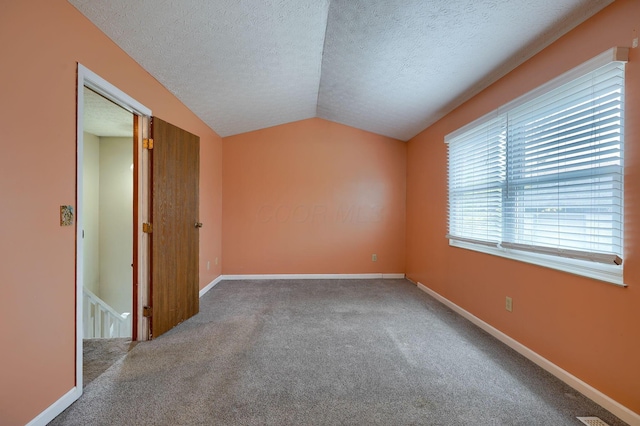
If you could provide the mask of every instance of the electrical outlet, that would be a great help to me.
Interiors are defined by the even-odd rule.
[[[377,254],[372,254],[372,262],[377,262]]]
[[[218,265],[219,264],[219,260],[217,256],[215,259],[215,265]]]
[[[507,296],[506,299],[505,307],[507,311],[512,312],[513,308],[513,303],[512,298]]]
[[[638,37],[635,37],[632,42],[632,48],[637,48],[638,46]]]
[[[207,270],[210,270],[210,261],[207,261]]]

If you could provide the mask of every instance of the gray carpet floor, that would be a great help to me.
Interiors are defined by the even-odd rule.
[[[404,280],[222,281],[201,299],[199,314],[153,341],[139,343],[85,388],[83,396],[50,424],[59,425],[467,425],[582,425],[575,416],[597,416],[613,426],[625,423]]]
[[[131,338],[116,338],[112,339],[83,339],[83,387],[85,387],[103,373],[116,362],[127,354],[130,348],[134,346],[136,342],[131,342]]]

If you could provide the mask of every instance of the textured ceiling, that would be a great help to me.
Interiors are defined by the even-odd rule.
[[[197,0],[185,1],[163,0],[68,0],[220,135],[226,136],[313,117],[319,117],[406,141],[614,0],[612,0],[291,0]]]
[[[83,130],[96,136],[109,137],[133,137],[133,114],[110,101],[100,95],[85,87],[84,92],[83,125]]]

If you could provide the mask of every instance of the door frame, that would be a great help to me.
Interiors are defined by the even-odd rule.
[[[78,398],[82,394],[83,380],[82,372],[83,350],[83,256],[84,242],[82,236],[84,221],[84,213],[82,208],[84,137],[84,95],[83,90],[85,86],[105,97],[137,117],[137,126],[132,125],[132,129],[137,130],[132,148],[134,149],[134,192],[138,197],[134,196],[134,246],[137,250],[133,254],[135,276],[133,280],[134,285],[133,306],[132,334],[138,340],[148,340],[148,320],[142,316],[142,308],[148,303],[149,285],[149,244],[148,235],[142,232],[142,223],[148,220],[149,212],[149,178],[148,153],[142,147],[142,140],[147,137],[149,120],[152,114],[151,110],[78,62],[77,77],[77,147],[76,170],[76,289],[76,351],[75,355],[76,365],[76,391]]]

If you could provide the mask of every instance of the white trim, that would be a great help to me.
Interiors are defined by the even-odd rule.
[[[400,279],[404,278],[404,274],[400,273],[391,273],[387,274],[379,273],[366,273],[362,274],[258,274],[236,275],[223,275],[221,280],[274,280],[279,279],[288,280],[301,279],[299,280],[310,279]]]
[[[74,387],[37,416],[28,423],[27,426],[45,426],[61,413],[81,396],[82,392],[82,388]]]
[[[82,232],[84,228],[83,193],[84,124],[84,92],[83,88],[87,77],[87,70],[78,63],[77,76],[77,128],[76,181],[76,213],[75,218],[76,230],[76,244],[75,249],[76,265],[76,278],[75,282],[76,288],[76,321],[75,330],[76,344],[75,365],[76,369],[75,376],[76,380],[74,389],[78,389],[78,393],[75,398],[69,401],[69,405],[82,395],[83,383],[83,332],[84,328],[83,319],[83,303],[84,275],[83,271],[84,259],[84,238],[82,238]],[[61,407],[60,413],[67,407]]]
[[[599,263],[602,263],[606,265],[622,265],[622,260],[620,256],[611,253],[593,252],[571,249],[544,247],[544,246],[519,243],[505,242],[504,241],[500,243],[500,247],[507,249],[511,249],[524,252],[528,252],[543,255],[548,255],[556,257],[563,257],[573,259]]]
[[[528,252],[502,247],[497,247],[477,244],[453,239],[449,239],[449,246],[456,247],[475,251],[545,267],[589,278],[623,287],[627,287],[623,279],[623,265],[610,265],[582,260],[549,255],[538,253]]]
[[[403,279],[405,278],[405,274],[403,273],[393,273],[389,274],[382,274],[382,278],[385,279]]]
[[[417,287],[474,324],[502,342],[559,379],[574,389],[609,411],[624,421],[632,425],[640,425],[640,414],[634,412],[611,398],[535,352],[462,308],[419,282],[418,281]]]
[[[210,290],[217,284],[221,281],[223,280],[223,275],[221,275],[216,278],[213,281],[203,288],[199,290],[199,296],[200,298]]]
[[[148,116],[152,116],[152,111],[110,83],[81,64],[78,64],[78,89],[83,86],[87,87],[109,99],[131,113],[138,115]],[[81,120],[83,116],[79,116],[78,119]],[[79,108],[83,105],[79,104]]]

